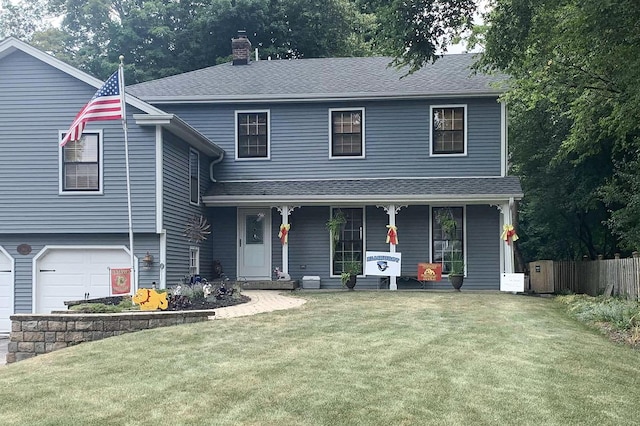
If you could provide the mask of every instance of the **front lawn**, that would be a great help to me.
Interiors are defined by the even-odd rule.
[[[80,345],[0,368],[0,425],[149,425],[166,424],[275,425],[405,425],[413,424],[498,425],[639,424],[637,402],[640,398],[640,352],[616,344],[568,316],[560,305],[548,299],[491,293],[377,292],[356,291],[301,294],[310,301],[301,308],[247,317],[150,330]]]

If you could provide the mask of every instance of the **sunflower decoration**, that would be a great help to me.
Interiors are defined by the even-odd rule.
[[[199,216],[193,216],[187,223],[187,225],[184,231],[184,236],[187,237],[188,241],[197,244],[207,239],[207,236],[211,233],[210,229],[211,227],[206,218],[201,215]]]

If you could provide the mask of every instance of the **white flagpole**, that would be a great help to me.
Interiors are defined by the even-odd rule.
[[[125,155],[126,178],[127,194],[129,238],[130,249],[131,279],[133,286],[133,293],[137,292],[137,280],[134,256],[133,234],[132,217],[131,195],[130,182],[129,160],[128,143],[127,117],[126,110],[125,87],[124,80],[123,65],[124,55],[119,57],[120,61],[119,68],[119,86],[121,98],[122,118],[122,122],[124,133]]]

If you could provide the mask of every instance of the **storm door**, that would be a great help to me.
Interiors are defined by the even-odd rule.
[[[272,275],[271,268],[271,213],[270,208],[266,207],[261,209],[238,209],[238,239],[237,243],[238,253],[238,280],[270,280]]]

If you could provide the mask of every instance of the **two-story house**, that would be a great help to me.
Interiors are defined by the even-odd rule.
[[[211,184],[202,198],[213,225],[213,253],[229,276],[242,280],[269,280],[276,265],[298,280],[305,275],[320,276],[323,287],[339,287],[343,262],[352,258],[362,259],[366,250],[402,252],[402,274],[416,275],[418,261],[442,263],[445,275],[455,257],[463,257],[466,267],[465,288],[498,289],[500,273],[514,269],[512,247],[499,240],[503,224],[512,222],[510,205],[522,196],[518,178],[507,175],[507,105],[498,101],[499,89],[494,85],[504,77],[471,73],[473,54],[449,55],[411,75],[388,66],[390,59],[382,57],[252,61],[253,52],[246,36],[240,35],[232,41],[233,62],[128,87],[129,93],[163,110],[177,115],[222,147],[225,158],[210,167]],[[324,224],[339,211],[347,222],[334,245]],[[458,224],[453,241],[443,235],[438,217],[451,216]],[[397,226],[400,244],[392,248],[386,243],[387,225]],[[377,288],[378,277],[359,278],[359,287]],[[282,244],[277,235],[282,224],[289,225],[287,244]],[[447,281],[428,285],[432,288],[448,287]]]
[[[127,105],[136,285],[174,286],[186,274],[197,273],[210,278],[214,261],[220,262],[227,277],[240,280],[269,280],[278,266],[297,281],[304,276],[321,276],[322,288],[339,288],[342,263],[370,251],[396,251],[402,253],[402,274],[415,275],[419,261],[441,263],[446,275],[454,255],[465,259],[465,288],[499,289],[500,273],[514,269],[512,247],[499,239],[503,224],[512,223],[510,206],[523,195],[517,177],[507,176],[507,109],[493,84],[500,78],[471,73],[472,55],[448,55],[403,79],[404,71],[388,67],[389,57],[252,61],[250,41],[241,36],[233,40],[233,62],[127,87]],[[123,130],[120,121],[90,122],[79,145],[60,147],[59,142],[74,117],[102,82],[16,39],[0,41],[0,225],[0,332],[8,328],[8,316],[14,312],[44,312],[63,308],[63,300],[109,295],[109,269],[129,265],[129,250]],[[211,225],[211,235],[198,244],[186,238],[185,229],[202,215]],[[343,215],[346,222],[334,243],[325,223],[337,214]],[[444,237],[439,218],[445,215],[457,223],[455,237]],[[378,288],[379,276],[361,276],[357,288]],[[385,242],[389,224],[397,227],[399,242],[395,247]],[[278,234],[282,224],[289,225],[287,244],[282,244]],[[427,288],[451,288],[446,281],[427,284]]]

